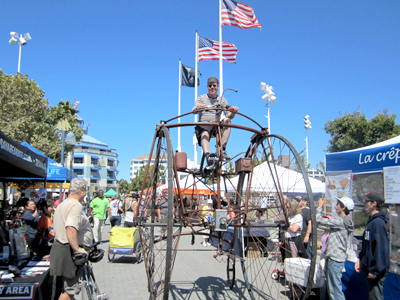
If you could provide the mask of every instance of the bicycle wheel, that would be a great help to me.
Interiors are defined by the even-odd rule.
[[[84,300],[95,300],[99,299],[100,292],[94,276],[93,271],[91,266],[87,264],[83,268],[82,272],[82,276],[83,280],[81,284],[81,299]]]
[[[239,233],[239,238],[243,253],[241,264],[246,286],[251,299],[285,299],[289,297],[296,299],[307,298],[312,286],[316,260],[316,230],[315,213],[313,197],[307,174],[303,162],[294,148],[285,138],[276,135],[262,137],[250,146],[246,156],[250,157],[253,165],[251,172],[241,174],[238,181],[237,192],[239,197],[243,202],[247,211],[247,221],[254,219],[256,211],[260,206],[260,196],[262,192],[265,196],[263,200],[267,200],[267,205],[262,211],[266,220],[264,224],[260,225],[252,222],[247,222]],[[310,239],[313,243],[311,260],[296,258],[289,258],[289,256],[301,255],[305,256],[304,249],[297,251],[288,246],[294,246],[285,239],[289,225],[288,210],[286,204],[290,202],[295,196],[299,196],[310,199],[309,203],[312,219],[312,235]],[[294,275],[293,269],[303,275],[303,282]],[[274,223],[279,215],[282,223]]]
[[[148,280],[148,288],[150,293],[151,299],[168,299],[169,294],[170,280],[179,242],[181,230],[181,226],[174,226],[174,188],[176,185],[176,173],[174,169],[173,158],[173,151],[168,128],[163,127],[159,129],[156,144],[156,148],[154,158],[154,165],[151,167],[152,171],[147,170],[150,174],[151,172],[149,183],[146,187],[147,195],[149,195],[144,204],[141,217],[143,222],[140,225],[146,229],[140,231],[141,237],[141,243]],[[161,221],[162,224],[158,223],[157,216],[157,210],[162,208],[162,203],[163,199],[159,201],[156,199],[158,183],[166,183],[167,190],[168,216]],[[146,230],[149,233],[147,238]]]
[[[228,285],[230,289],[233,289],[235,282],[235,255],[234,253],[230,253],[230,255],[228,255],[227,264],[227,275]]]

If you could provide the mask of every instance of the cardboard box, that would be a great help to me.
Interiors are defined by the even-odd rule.
[[[286,258],[284,262],[284,266],[286,275],[286,280],[297,284],[301,286],[306,287],[310,270],[310,260],[302,258]],[[323,286],[325,281],[325,275],[323,271],[319,269],[318,262],[315,267],[314,282],[312,288],[319,288]]]
[[[259,248],[255,242],[248,242],[247,249],[247,253],[246,257],[251,258],[256,258],[261,257],[261,252]]]

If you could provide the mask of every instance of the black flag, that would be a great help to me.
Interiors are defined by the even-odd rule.
[[[182,86],[195,87],[195,69],[191,67],[189,67],[183,64],[181,64],[182,66],[182,79],[181,84]],[[200,81],[198,77],[198,82],[197,87],[200,83]],[[199,71],[198,72],[201,76],[201,72]]]

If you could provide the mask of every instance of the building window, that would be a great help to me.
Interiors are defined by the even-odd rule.
[[[100,160],[93,158],[91,158],[91,164],[96,165],[98,165],[98,161]]]
[[[91,177],[98,177],[98,171],[93,171],[92,169],[91,173]]]
[[[74,157],[74,164],[83,164],[84,160],[83,162],[83,158]]]
[[[90,183],[93,184],[97,184],[98,182],[98,180],[92,180],[91,178]]]
[[[108,160],[108,164],[106,164],[110,167],[113,167],[114,165],[114,161],[112,161]]]
[[[115,177],[113,176],[114,174],[114,172],[108,171],[107,172],[107,177],[111,178]]]
[[[82,150],[88,150],[90,148],[86,147],[82,147]]]
[[[74,169],[74,172],[78,175],[83,175],[83,169]]]
[[[112,183],[113,185],[113,181],[109,181],[108,179],[107,184],[111,185]]]

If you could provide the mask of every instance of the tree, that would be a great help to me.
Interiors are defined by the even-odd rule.
[[[118,185],[121,193],[125,193],[124,194],[130,191],[131,190],[130,185],[126,180],[122,179],[118,181]]]
[[[0,129],[9,137],[19,142],[25,141],[49,157],[59,162],[61,157],[61,140],[60,133],[54,128],[60,119],[67,119],[73,129],[77,142],[79,142],[83,134],[83,130],[78,128],[76,116],[77,111],[68,102],[60,101],[56,107],[48,107],[48,99],[44,98],[44,92],[33,79],[29,79],[27,75],[17,74],[16,76],[4,74],[0,68]],[[70,151],[72,146],[67,145],[65,149],[66,152]]]
[[[395,120],[397,116],[396,114],[391,114],[387,109],[382,113],[378,111],[377,115],[368,121],[365,114],[358,110],[351,114],[347,112],[339,118],[332,121],[329,120],[325,125],[324,129],[331,136],[330,143],[326,151],[332,153],[354,149],[370,145],[381,142],[399,135],[400,133],[400,125],[396,124]]]
[[[141,191],[144,180],[145,171],[147,166],[145,166],[147,165],[143,166],[139,169],[138,173],[134,179],[132,179],[131,184],[132,190],[137,191]],[[156,181],[157,183],[159,182],[165,184],[164,171],[164,166],[160,165],[157,173],[157,177]],[[149,170],[146,181],[145,188],[150,187],[149,185],[150,183],[150,179],[153,173],[154,165],[152,165]]]

